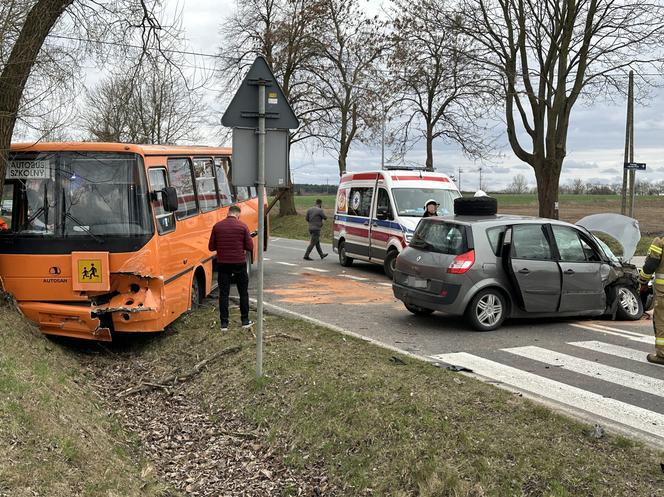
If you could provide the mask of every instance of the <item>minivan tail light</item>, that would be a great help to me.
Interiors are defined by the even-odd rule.
[[[473,249],[467,252],[459,255],[455,257],[455,258],[449,266],[446,273],[455,274],[461,274],[465,273],[470,270],[473,265],[475,261],[475,253]]]

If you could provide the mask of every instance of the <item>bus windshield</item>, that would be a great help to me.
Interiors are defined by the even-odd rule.
[[[140,156],[133,154],[90,152],[61,152],[51,153],[12,154],[7,167],[7,185],[12,185],[9,211],[11,216],[10,232],[22,235],[38,235],[58,238],[148,235],[152,233],[145,173]]]

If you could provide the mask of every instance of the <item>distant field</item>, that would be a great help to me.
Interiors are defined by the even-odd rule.
[[[591,214],[607,212],[620,212],[620,195],[560,195],[560,219],[574,223],[583,217]],[[308,238],[307,228],[303,216],[307,209],[312,206],[316,198],[320,198],[323,202],[323,206],[330,217],[333,213],[335,199],[335,195],[304,195],[295,197],[296,208],[301,216],[293,216],[286,218],[275,217],[278,210],[276,206],[271,217],[271,231],[274,236],[282,236],[291,238],[304,239]],[[637,250],[637,255],[644,255],[652,237],[664,233],[664,196],[638,196],[635,202],[635,217],[639,222],[643,237]],[[498,199],[499,212],[524,215],[538,215],[537,195],[533,194],[491,194]],[[328,222],[321,233],[321,239],[325,242],[330,242],[332,238],[332,224]]]

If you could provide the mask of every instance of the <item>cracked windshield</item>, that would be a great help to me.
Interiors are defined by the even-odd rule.
[[[90,154],[82,153],[64,154],[46,154],[35,157],[15,157],[10,161],[8,173],[15,177],[32,176],[26,179],[7,180],[13,187],[10,202],[13,215],[13,229],[16,233],[47,235],[59,237],[84,236],[125,236],[146,234],[152,232],[148,214],[147,190],[143,172],[138,169],[139,162],[133,154]]]

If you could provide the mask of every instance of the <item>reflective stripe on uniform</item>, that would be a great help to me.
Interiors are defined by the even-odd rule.
[[[643,269],[640,269],[639,272],[639,276],[644,280],[649,280],[652,278],[652,274],[648,274],[643,271]],[[658,274],[655,276],[664,279],[664,274]]]
[[[649,252],[651,252],[658,255],[662,255],[662,248],[652,244],[649,248]]]
[[[660,284],[664,285],[664,279],[655,279],[655,284]]]
[[[655,277],[660,279],[664,279],[664,273],[655,273]]]
[[[664,337],[657,337],[656,340],[656,345],[659,345],[664,346]]]

